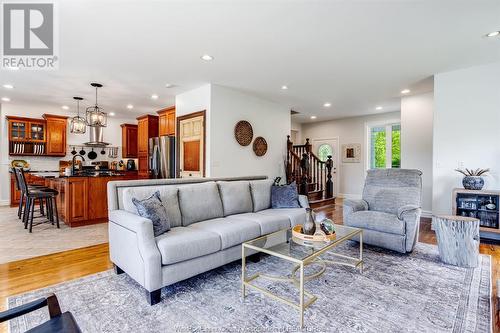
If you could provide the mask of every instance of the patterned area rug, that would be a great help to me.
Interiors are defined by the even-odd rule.
[[[306,289],[318,296],[318,300],[305,311],[305,331],[310,332],[491,332],[490,299],[490,256],[481,255],[479,268],[467,269],[442,264],[439,260],[436,246],[419,244],[414,252],[407,256],[367,246],[364,252],[365,268],[362,274],[353,268],[337,265],[329,265],[324,275],[306,283]],[[241,264],[235,262],[163,289],[161,303],[151,307],[146,302],[143,289],[125,274],[117,275],[109,271],[9,298],[8,303],[9,307],[25,303],[53,291],[58,296],[62,309],[71,311],[84,332],[285,332],[298,331],[298,311],[249,289],[249,295],[242,302],[240,287]],[[265,257],[260,262],[248,264],[249,274],[259,271],[278,275],[291,270],[290,264],[272,257]],[[11,333],[23,332],[48,318],[46,308],[10,322]],[[297,291],[292,284],[265,281],[262,285],[284,296],[297,299]],[[349,243],[337,249],[339,253],[355,255],[359,246],[354,243]],[[307,269],[318,269],[312,266]]]

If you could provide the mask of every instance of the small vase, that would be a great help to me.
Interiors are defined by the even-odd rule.
[[[314,220],[312,209],[308,208],[306,210],[306,219],[302,229],[303,229],[303,233],[309,235],[314,235],[315,231],[316,233],[316,229],[315,218]]]
[[[470,190],[480,190],[483,188],[484,184],[484,179],[480,176],[465,176],[462,181],[462,183],[465,189]]]

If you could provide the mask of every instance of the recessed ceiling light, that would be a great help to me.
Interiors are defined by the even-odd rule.
[[[169,83],[165,84],[166,89],[167,88],[171,88],[175,86],[174,85]]]
[[[155,100],[159,98],[160,97],[156,94],[152,94],[151,96],[152,97],[150,98]]]
[[[382,110],[384,108],[382,106],[378,106],[374,109],[378,110]]]
[[[316,116],[311,116],[310,119],[316,119],[318,117]]]
[[[11,84],[4,84],[3,87],[7,89],[12,89],[15,87]]]
[[[405,89],[401,91],[402,94],[406,94],[410,93],[410,90],[409,89]]]
[[[131,104],[129,104],[125,107],[128,109],[132,109],[135,107]]]
[[[2,97],[1,100],[5,102],[10,102],[10,98],[6,97]]]
[[[115,112],[109,112],[110,117],[111,116],[115,116]]]
[[[500,35],[500,31],[494,31],[489,33],[485,36],[488,37],[495,37]]]
[[[205,54],[201,56],[201,59],[205,61],[212,61],[214,58],[211,56],[207,54]]]
[[[281,88],[283,90],[287,90],[288,88],[288,86],[284,85],[282,85]]]
[[[322,105],[325,107],[331,107],[331,103],[327,102]]]
[[[69,110],[69,106],[65,105],[64,104],[61,108],[64,110]]]

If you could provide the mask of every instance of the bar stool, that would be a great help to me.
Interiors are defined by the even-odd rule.
[[[47,209],[47,218],[53,225],[55,219],[57,227],[60,229],[56,198],[59,193],[55,190],[47,188],[31,188],[27,186],[24,170],[17,170],[19,182],[21,186],[22,192],[24,192],[26,203],[24,208],[23,219],[25,229],[27,229],[29,224],[29,232],[32,233],[33,222],[35,210],[34,209],[36,200],[45,201]]]
[[[24,209],[25,202],[24,197],[25,197],[23,189],[21,187],[19,180],[20,175],[19,174],[19,170],[20,169],[12,167],[11,170],[14,176],[15,181],[16,189],[17,190],[21,192],[20,203],[19,201],[18,212],[18,218],[22,220],[22,216]],[[45,186],[32,184],[33,185],[26,185],[29,187],[27,188],[36,189],[46,188]],[[40,213],[45,216],[44,211],[43,201],[39,201],[40,205]]]

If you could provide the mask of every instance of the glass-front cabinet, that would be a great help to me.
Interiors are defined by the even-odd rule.
[[[11,121],[10,124],[10,140],[15,141],[26,140],[28,136],[28,122],[24,121]]]
[[[29,128],[30,138],[32,141],[45,141],[45,123],[30,122],[29,124]]]

